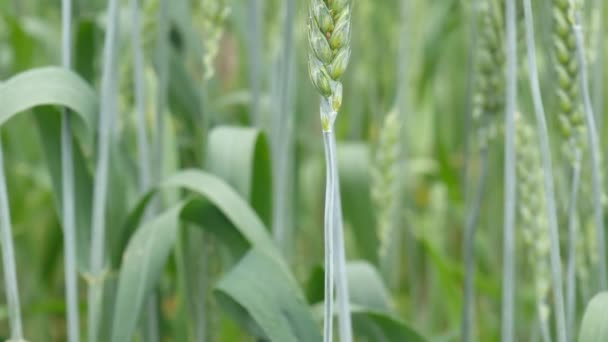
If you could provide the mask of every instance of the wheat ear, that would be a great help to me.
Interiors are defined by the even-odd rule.
[[[309,72],[312,83],[321,95],[320,113],[323,132],[327,172],[325,208],[325,273],[324,340],[328,342],[332,340],[333,334],[333,318],[334,265],[338,268],[337,276],[340,331],[340,339],[344,342],[352,342],[352,332],[346,275],[344,244],[341,232],[335,233],[341,228],[340,210],[338,206],[340,200],[335,142],[335,138],[333,130],[334,123],[342,103],[342,84],[340,80],[348,64],[350,56],[350,0],[311,0],[309,8],[308,34],[309,46]]]

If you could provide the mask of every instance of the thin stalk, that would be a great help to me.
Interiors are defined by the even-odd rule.
[[[481,170],[475,196],[468,214],[465,229],[463,244],[463,250],[465,266],[463,301],[463,314],[461,338],[463,342],[473,341],[474,310],[475,294],[475,285],[474,283],[476,270],[475,253],[475,238],[478,222],[481,205],[483,201],[489,167],[487,147],[484,147],[480,154],[480,160]]]
[[[67,109],[64,109],[62,115],[61,138],[62,187],[63,231],[64,247],[65,269],[65,277],[67,304],[68,341],[75,342],[79,341],[80,334],[79,329],[78,298],[78,286],[76,254],[76,239],[74,175],[74,168],[72,138],[71,115]],[[62,63],[65,68],[71,68],[72,41],[71,34],[72,0],[62,0]]]
[[[335,203],[336,197],[335,173],[334,170],[337,163],[332,141],[333,137],[333,131],[323,131],[324,144],[326,159],[326,184],[324,230],[325,252],[325,272],[324,289],[325,293],[324,308],[324,342],[331,342],[333,339],[333,312],[334,290],[334,257],[334,232],[333,228],[336,215],[335,211],[336,207]]]
[[[284,253],[289,251],[290,229],[292,224],[289,220],[289,214],[291,210],[290,191],[289,193],[291,155],[290,150],[292,143],[292,125],[293,109],[291,105],[292,87],[295,82],[291,82],[292,74],[292,66],[294,57],[293,50],[293,26],[295,11],[295,0],[287,0],[285,3],[284,32],[279,65],[277,97],[274,101],[275,105],[274,119],[272,120],[273,142],[273,151],[275,155],[275,174],[276,184],[275,188],[276,194],[273,209],[273,226],[274,238]]]
[[[154,161],[155,163],[154,167],[156,171],[155,181],[159,181],[163,176],[162,172],[164,160],[164,141],[166,125],[165,112],[167,100],[169,48],[168,39],[169,24],[168,19],[168,0],[161,0],[159,11],[159,25],[156,52],[158,71],[158,85],[156,103],[156,136],[154,150],[156,157]]]
[[[592,12],[598,14],[598,26],[596,36],[596,59],[594,65],[593,78],[594,100],[594,109],[596,116],[599,133],[602,133],[603,122],[601,113],[604,107],[604,100],[603,96],[604,84],[604,74],[605,40],[604,31],[605,27],[604,18],[604,4],[605,0],[595,0]]]
[[[476,78],[475,68],[476,52],[478,37],[478,26],[477,22],[478,16],[479,0],[471,0],[471,9],[470,30],[469,34],[470,38],[470,48],[468,49],[467,64],[467,74],[465,98],[464,118],[463,123],[463,132],[465,133],[464,146],[464,154],[463,158],[465,162],[463,166],[462,175],[462,184],[465,196],[465,203],[467,200],[469,188],[468,183],[468,179],[470,152],[470,142],[468,138],[470,136],[472,123],[473,109],[473,90]]]
[[[118,20],[118,0],[108,0],[107,30],[104,44],[103,67],[101,85],[101,102],[99,120],[99,131],[97,149],[97,160],[93,193],[92,232],[90,270],[92,280],[90,284],[88,296],[88,313],[89,335],[88,341],[93,342],[98,341],[101,317],[103,290],[103,273],[105,242],[105,219],[108,183],[110,144],[111,131],[114,123],[117,108],[116,103],[117,80],[116,74]]]
[[[555,200],[554,179],[552,171],[552,166],[549,136],[539,79],[534,37],[534,26],[531,0],[524,0],[524,6],[527,44],[530,75],[530,84],[535,111],[536,122],[541,149],[542,161],[543,165],[545,200],[546,200],[550,239],[550,258],[555,311],[557,335],[557,341],[562,342],[566,342],[566,326],[563,291],[562,284],[562,267],[561,262],[559,232],[557,216],[557,206]]]
[[[333,163],[332,167],[334,175],[335,185],[334,193],[335,197],[334,203],[335,207],[334,227],[333,228],[335,252],[334,257],[334,261],[337,272],[336,275],[337,299],[338,304],[339,334],[341,342],[352,342],[353,339],[349,292],[346,261],[346,255],[344,243],[343,222],[340,187],[339,172],[337,163]],[[336,156],[336,141],[335,134],[331,133],[331,148]]]
[[[251,98],[251,107],[250,120],[255,125],[259,125],[261,120],[260,115],[260,109],[262,86],[261,72],[262,68],[262,30],[261,26],[262,10],[262,0],[249,0],[249,33],[250,35],[248,40],[249,44],[249,59]]]
[[[137,142],[139,161],[139,172],[140,192],[146,192],[150,185],[150,157],[148,144],[146,116],[145,109],[145,84],[143,68],[144,64],[143,47],[141,41],[141,30],[139,10],[139,0],[130,0],[132,19],[131,39],[133,54],[133,63],[134,67],[133,72],[134,87],[135,107],[137,123]]]
[[[578,57],[581,69],[580,78],[583,100],[586,123],[588,131],[588,141],[590,148],[594,203],[594,212],[596,227],[596,234],[599,263],[599,286],[600,290],[606,290],[606,273],[607,275],[605,245],[604,218],[602,198],[603,186],[602,181],[600,156],[601,150],[599,143],[599,139],[590,95],[589,82],[583,35],[581,24],[581,14],[577,10],[574,15],[573,29],[575,36]],[[572,0],[571,1],[572,8],[576,8]]]
[[[405,130],[407,126],[407,116],[409,112],[408,106],[409,96],[408,88],[409,70],[410,35],[410,14],[412,11],[411,0],[401,0],[401,32],[400,45],[398,55],[398,79],[397,86],[396,105],[400,118],[400,126],[402,138],[400,142],[400,157],[398,169],[398,174],[403,175],[407,172],[407,157],[408,137]],[[395,257],[392,258],[394,263],[399,263],[398,258],[400,254],[399,248],[403,240],[406,250],[406,256],[408,260],[407,267],[408,271],[407,275],[410,283],[410,288],[415,297],[417,293],[416,282],[418,273],[418,265],[416,262],[416,243],[412,225],[403,220],[405,228],[404,235],[397,234],[396,242],[397,248],[393,248]],[[393,214],[395,222],[399,222],[405,202],[405,197],[406,177],[398,177],[398,182],[399,190],[397,193],[397,203],[395,213]]]
[[[155,181],[160,182],[164,176],[163,174],[164,164],[164,148],[166,125],[165,115],[166,111],[168,86],[168,75],[169,51],[170,47],[168,43],[169,23],[168,15],[169,7],[168,0],[161,0],[158,14],[159,18],[159,24],[156,50],[158,81],[158,85],[156,99],[156,114],[155,118],[156,126],[156,134],[154,142],[154,151],[155,157],[154,161]],[[155,291],[150,297],[146,306],[146,316],[145,328],[146,340],[150,342],[160,341],[159,331],[158,295]],[[157,197],[150,210],[155,211],[158,207],[161,200]]]
[[[17,275],[16,274],[16,265],[13,242],[10,213],[8,194],[6,183],[6,177],[4,171],[3,148],[1,138],[0,139],[0,230],[2,245],[2,256],[4,276],[8,307],[8,312],[10,327],[11,339],[19,341],[23,340],[22,324]]]
[[[516,202],[516,177],[515,134],[515,114],[517,103],[517,33],[516,0],[506,0],[505,8],[506,18],[506,77],[507,81],[505,127],[506,138],[505,143],[505,178],[504,189],[505,193],[504,214],[503,264],[502,320],[502,342],[511,342],[515,340],[514,311],[516,275],[515,270],[515,231],[514,227]]]
[[[572,178],[570,200],[568,211],[568,249],[567,280],[566,286],[567,290],[566,313],[567,323],[568,341],[573,341],[574,336],[576,315],[576,246],[579,238],[577,233],[576,220],[577,201],[579,190],[581,174],[581,164],[582,154],[580,149],[576,149],[575,162],[572,171]]]

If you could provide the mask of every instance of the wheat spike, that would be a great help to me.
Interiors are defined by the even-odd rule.
[[[323,131],[331,131],[336,117],[342,103],[342,84],[340,80],[348,64],[350,57],[350,21],[351,16],[349,0],[312,0],[309,9],[308,38],[309,42],[309,75],[314,86],[322,96],[321,109],[321,117]]]

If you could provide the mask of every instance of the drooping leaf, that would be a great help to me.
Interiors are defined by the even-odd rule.
[[[585,313],[582,320],[578,342],[585,342],[608,341],[608,317],[606,314],[606,310],[608,307],[608,292],[602,292],[593,297],[587,306]]]
[[[412,327],[397,317],[393,311],[390,295],[377,269],[370,263],[363,261],[348,262],[347,268],[348,282],[354,333],[358,337],[357,341],[382,342],[402,341],[413,342],[425,341],[423,337],[416,332]],[[316,303],[315,310],[319,319],[322,314],[323,286],[323,271],[320,267],[314,269],[307,286],[307,296],[312,303]]]
[[[321,341],[319,327],[314,320],[301,292],[284,266],[262,251],[254,249],[247,254],[236,267],[221,279],[217,287],[216,291],[221,303],[229,309],[233,316],[253,333],[259,337],[270,341],[303,342]]]
[[[269,226],[271,217],[271,172],[269,148],[265,135],[257,129],[238,127],[228,127],[224,126],[213,129],[209,136],[208,148],[206,154],[208,171],[221,177],[238,191],[241,196],[247,199],[267,226]]]
[[[249,248],[262,249],[267,257],[273,260],[273,271],[287,273],[276,277],[283,279],[291,278],[286,267],[283,263],[279,253],[265,227],[252,208],[229,186],[219,178],[201,171],[188,170],[177,173],[161,184],[159,188],[144,197],[134,211],[128,225],[138,225],[147,204],[156,192],[178,189],[184,190],[191,195],[189,200],[184,201],[150,220],[142,223],[136,231],[126,226],[126,230],[135,231],[128,244],[121,264],[115,309],[112,341],[122,341],[129,340],[135,330],[142,306],[150,291],[157,282],[169,254],[174,245],[181,219],[196,224],[212,233],[237,257],[243,256]],[[271,326],[276,323],[266,322],[267,317],[254,314],[253,319],[261,326]],[[294,326],[287,329],[295,336],[302,334],[299,325]],[[307,318],[291,317],[294,321],[306,322]],[[305,311],[300,308],[293,311],[298,315],[304,315]],[[304,298],[297,292],[291,296]],[[236,300],[243,300],[240,293]],[[251,304],[243,303],[245,307]]]
[[[96,115],[98,104],[96,95],[92,88],[80,77],[68,69],[56,67],[44,67],[30,70],[17,75],[0,84],[0,125],[4,124],[12,117],[29,109],[40,106],[49,105],[57,105],[67,107],[74,111],[88,127],[93,127],[91,124]]]

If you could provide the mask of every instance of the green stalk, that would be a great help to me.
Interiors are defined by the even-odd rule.
[[[6,177],[4,171],[3,148],[0,136],[0,230],[2,246],[2,257],[8,308],[8,315],[10,323],[11,340],[22,341],[23,339],[22,324],[17,275],[16,274],[16,264],[14,252],[8,193],[6,185]]]
[[[335,170],[337,164],[334,146],[332,142],[334,138],[332,130],[326,131],[324,130],[323,134],[326,159],[326,184],[325,207],[324,230],[325,252],[325,270],[324,289],[325,293],[324,308],[324,342],[331,342],[333,339],[333,312],[334,290],[334,247],[334,231],[333,227],[335,223],[336,209],[335,201],[336,199]]]
[[[507,84],[506,88],[505,143],[505,178],[504,189],[505,193],[504,214],[503,264],[502,316],[502,342],[511,342],[515,340],[514,311],[516,275],[515,270],[515,231],[514,227],[516,203],[516,178],[515,133],[515,113],[517,105],[517,31],[516,4],[515,0],[506,0],[505,6],[506,20],[506,73]]]
[[[74,168],[72,138],[71,115],[67,109],[64,109],[62,114],[61,133],[62,190],[63,229],[65,268],[65,280],[67,303],[68,340],[72,342],[79,341],[78,286],[76,254],[76,244],[74,182]],[[62,63],[65,68],[71,68],[72,41],[71,34],[72,0],[62,0]]]
[[[562,274],[560,250],[559,229],[558,227],[556,197],[554,187],[554,179],[552,171],[552,166],[550,144],[545,112],[541,94],[535,46],[533,16],[531,0],[525,0],[524,5],[528,54],[530,75],[530,83],[535,110],[536,121],[541,150],[544,178],[544,186],[548,220],[551,247],[550,256],[556,322],[557,336],[557,341],[562,342],[566,342],[566,325],[562,284]]]
[[[602,132],[603,121],[601,113],[604,107],[604,99],[603,95],[604,87],[604,73],[605,39],[604,32],[605,27],[604,18],[604,0],[594,0],[593,12],[598,13],[598,24],[596,36],[596,59],[594,65],[593,78],[594,100],[594,110],[596,114],[597,122],[597,126],[600,133]]]
[[[574,337],[576,314],[576,246],[579,238],[577,232],[576,222],[577,200],[579,191],[581,174],[581,164],[582,154],[579,148],[575,153],[575,160],[572,171],[572,181],[570,199],[568,211],[568,255],[567,272],[566,287],[567,291],[566,296],[566,313],[567,323],[568,341],[572,341]]]
[[[156,53],[157,62],[158,84],[156,99],[156,136],[154,142],[154,151],[155,157],[154,161],[155,181],[159,182],[163,179],[164,153],[164,140],[166,128],[166,121],[165,116],[167,100],[168,84],[168,73],[169,49],[171,48],[168,43],[169,25],[168,13],[169,9],[169,5],[167,0],[160,0],[159,14],[159,22]],[[144,333],[148,342],[155,342],[160,340],[159,330],[158,295],[155,291],[150,297],[146,306],[146,317]],[[160,199],[156,199],[151,210],[155,211],[159,206]]]
[[[103,291],[103,276],[105,241],[105,222],[108,180],[110,145],[111,133],[117,109],[116,98],[117,94],[116,75],[118,20],[118,0],[108,0],[107,30],[104,44],[103,67],[101,85],[101,104],[99,118],[99,127],[97,159],[93,195],[92,233],[90,266],[91,280],[88,296],[88,308],[89,342],[94,342],[98,341],[101,319]]]
[[[273,144],[273,149],[275,164],[275,192],[273,208],[273,226],[274,238],[284,253],[290,251],[291,234],[290,230],[292,226],[291,217],[290,183],[292,182],[290,175],[290,166],[293,162],[291,150],[293,137],[293,89],[295,84],[292,69],[294,56],[293,51],[293,25],[295,13],[295,0],[285,0],[285,15],[283,28],[284,32],[279,62],[279,68],[277,96],[274,101],[275,105],[274,119],[272,120]]]
[[[262,32],[261,23],[263,14],[262,7],[262,0],[249,0],[249,33],[250,35],[248,40],[249,44],[249,59],[250,63],[249,68],[250,75],[251,107],[250,120],[254,125],[258,125],[260,122],[260,109],[262,86],[261,70],[262,70]]]
[[[340,308],[339,316],[340,320],[341,341],[350,342],[351,335],[348,301],[345,258],[343,241],[334,242],[336,238],[342,240],[341,214],[339,212],[339,201],[338,169],[334,136],[334,123],[342,104],[343,88],[340,79],[347,67],[350,56],[350,0],[311,0],[309,8],[308,34],[309,42],[309,75],[314,86],[321,95],[320,113],[326,158],[326,186],[324,234],[325,238],[325,285],[324,338],[326,342],[332,341],[333,329],[334,266],[338,266],[338,272]],[[334,249],[338,249],[338,257],[334,256]]]
[[[145,109],[145,84],[143,68],[144,64],[143,47],[141,41],[141,31],[139,11],[139,0],[130,0],[132,19],[131,39],[133,54],[133,62],[134,68],[133,72],[135,105],[137,124],[137,142],[139,161],[139,174],[140,190],[142,193],[148,190],[150,183],[150,157],[148,144],[146,116]]]
[[[601,150],[596,123],[590,96],[589,81],[582,28],[580,11],[576,10],[573,0],[570,0],[571,5],[575,12],[572,27],[574,32],[576,44],[576,48],[581,70],[580,77],[584,108],[586,125],[588,130],[588,140],[590,151],[592,173],[594,204],[594,208],[599,265],[598,276],[599,274],[599,290],[606,290],[607,273],[605,245],[604,218],[602,198],[603,186],[602,181],[600,156]]]
[[[346,264],[346,253],[344,243],[344,234],[340,187],[338,164],[334,161],[333,170],[335,187],[334,194],[335,198],[334,203],[335,207],[333,229],[334,239],[334,260],[336,271],[337,303],[338,301],[339,334],[341,342],[353,342],[350,300]],[[334,156],[337,154],[335,134],[331,133],[331,149]]]
[[[465,229],[463,244],[463,250],[465,267],[464,290],[463,298],[464,298],[461,341],[467,342],[473,340],[474,311],[475,293],[475,282],[474,284],[476,270],[475,255],[475,238],[478,222],[480,210],[484,195],[489,167],[488,158],[488,147],[486,146],[481,151],[480,156],[481,172],[479,178],[475,195],[473,199],[472,205],[468,213]]]
[[[170,47],[168,43],[168,34],[169,30],[168,13],[169,7],[168,0],[160,0],[159,17],[159,22],[156,52],[158,77],[158,86],[156,98],[156,135],[154,149],[156,157],[154,161],[154,169],[156,170],[155,181],[160,181],[163,176],[162,172],[164,160],[164,141],[166,125],[165,114],[167,100],[168,78],[168,71],[169,51]]]

